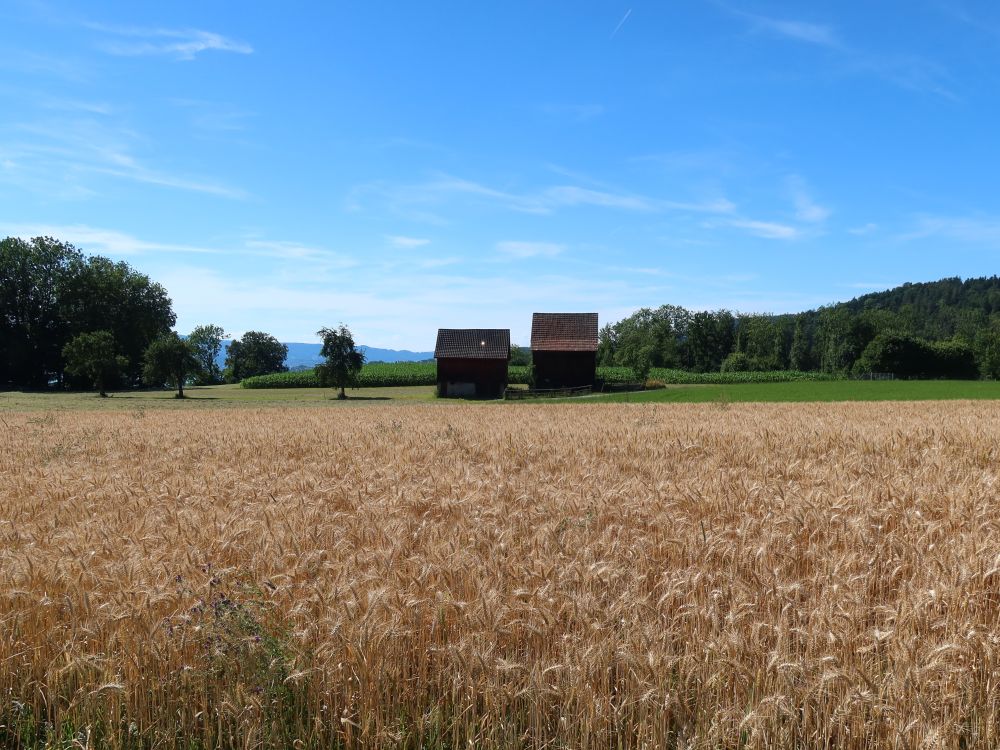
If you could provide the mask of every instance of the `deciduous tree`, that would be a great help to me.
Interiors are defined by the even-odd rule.
[[[195,377],[195,384],[200,385],[214,385],[222,382],[222,372],[217,361],[226,333],[222,327],[211,324],[197,326],[187,338],[188,342],[194,347],[199,364],[199,370]]]
[[[322,385],[332,385],[340,389],[339,399],[346,399],[345,387],[354,384],[364,363],[364,354],[356,349],[352,334],[346,326],[342,324],[336,328],[321,328],[317,333],[324,343],[320,354],[326,360],[315,369]]]
[[[145,352],[143,378],[148,385],[161,386],[165,384],[174,386],[178,388],[177,398],[184,398],[183,389],[187,379],[197,372],[199,366],[194,347],[174,332],[170,332],[159,337],[152,342]]]
[[[82,378],[97,388],[101,397],[107,397],[106,391],[109,385],[113,384],[128,365],[128,360],[117,352],[116,342],[110,331],[97,331],[78,335],[65,345],[62,352],[65,362],[65,370],[68,374]]]
[[[248,331],[239,339],[232,341],[228,347],[225,365],[225,378],[227,382],[238,382],[247,377],[287,371],[284,362],[287,356],[288,347],[269,334],[256,331]]]

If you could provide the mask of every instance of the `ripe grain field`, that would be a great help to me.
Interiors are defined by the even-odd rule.
[[[1000,527],[997,494],[1000,406],[996,401],[855,404],[495,405],[445,409],[416,404],[346,409],[265,409],[4,413],[0,449],[0,745],[196,747],[948,748],[1000,746]]]

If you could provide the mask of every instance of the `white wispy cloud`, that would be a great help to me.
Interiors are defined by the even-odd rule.
[[[847,230],[850,234],[861,236],[870,234],[878,230],[879,225],[870,221],[869,223],[851,228]]]
[[[791,240],[799,238],[802,234],[799,229],[791,225],[774,222],[745,219],[733,219],[726,222],[728,226],[743,230],[754,236],[766,239]]]
[[[86,22],[84,26],[107,36],[97,45],[100,49],[110,54],[122,56],[166,56],[181,60],[194,60],[198,54],[207,51],[216,51],[250,55],[254,50],[248,43],[232,39],[218,33],[196,29],[147,28],[130,26],[123,26],[92,22]]]
[[[108,256],[128,256],[155,253],[174,253],[219,254],[226,252],[217,248],[183,244],[166,243],[144,240],[127,233],[111,229],[95,227],[84,224],[32,224],[0,222],[0,234],[28,239],[35,237],[53,237],[69,243],[89,253]]]
[[[315,278],[317,268],[327,271],[342,270],[360,265],[359,261],[343,253],[321,247],[285,240],[273,240],[245,237],[228,244],[211,246],[148,240],[123,231],[84,224],[35,224],[0,221],[0,235],[21,237],[27,239],[40,236],[53,237],[70,243],[87,253],[114,257],[171,255],[175,254],[220,255],[242,257],[251,256],[289,262],[296,265],[307,264],[306,278]]]
[[[111,105],[104,102],[96,102],[70,98],[46,97],[39,98],[39,105],[44,109],[71,112],[82,112],[95,115],[109,115],[113,113],[114,109]]]
[[[923,215],[917,217],[913,228],[897,237],[898,241],[909,241],[935,237],[940,237],[953,241],[972,244],[984,244],[1000,248],[1000,217],[982,216],[967,217]]]
[[[430,239],[412,237],[399,235],[387,235],[386,239],[392,246],[402,248],[414,248],[427,245],[431,243]]]
[[[514,241],[502,241],[495,244],[497,249],[503,255],[511,258],[522,259],[540,257],[553,257],[562,253],[567,248],[564,244],[548,242]]]
[[[743,15],[753,21],[755,27],[759,30],[798,41],[833,48],[842,47],[835,31],[831,26],[795,20],[780,19],[745,13]]]
[[[0,69],[33,76],[46,76],[78,84],[90,82],[95,76],[95,69],[92,62],[67,55],[61,56],[40,53],[5,45],[3,50],[0,50]]]
[[[615,193],[574,186],[555,186],[545,189],[539,197],[541,203],[550,207],[563,206],[578,206],[582,205],[621,209],[635,211],[654,211],[655,202],[641,196],[628,194]]]
[[[444,206],[451,200],[462,199],[521,213],[540,215],[549,215],[560,209],[589,206],[609,209],[653,213],[678,212],[726,214],[734,211],[734,204],[722,197],[700,202],[666,200],[628,192],[573,185],[554,185],[526,192],[498,189],[476,181],[445,174],[439,174],[426,182],[411,184],[399,184],[380,181],[357,186],[350,193],[347,203],[349,210],[363,210],[367,201],[373,197],[386,201],[392,209],[409,218],[444,224],[448,220],[431,210]]]
[[[246,191],[202,176],[180,174],[153,167],[132,153],[132,144],[144,142],[142,138],[128,129],[117,127],[95,119],[62,119],[57,122],[46,121],[8,125],[5,142],[0,148],[0,156],[16,163],[19,168],[16,174],[6,174],[6,182],[19,184],[27,189],[44,191],[57,182],[63,187],[67,179],[83,184],[87,175],[105,175],[141,183],[235,199],[248,198]],[[80,188],[89,189],[85,183]]]
[[[747,21],[752,31],[824,48],[831,53],[845,73],[872,75],[901,88],[917,92],[930,93],[953,100],[959,99],[952,89],[950,76],[944,66],[916,55],[883,54],[857,48],[842,39],[833,26],[795,19],[774,17],[743,11],[718,2],[718,6],[731,14]]]
[[[348,255],[322,247],[307,245],[298,242],[282,240],[271,240],[247,239],[244,243],[245,250],[239,249],[233,251],[242,254],[247,251],[251,254],[268,257],[294,261],[309,261],[321,263],[327,270],[352,268],[359,265],[359,261]]]
[[[809,193],[803,180],[799,177],[794,175],[788,178],[788,183],[795,209],[796,218],[801,221],[812,223],[821,223],[830,217],[831,210],[815,202]]]

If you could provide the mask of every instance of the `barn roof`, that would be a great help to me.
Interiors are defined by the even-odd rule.
[[[534,313],[532,322],[531,347],[532,351],[596,351],[598,346],[598,313]]]
[[[439,329],[434,354],[435,358],[490,359],[499,359],[508,360],[510,356],[510,329]]]

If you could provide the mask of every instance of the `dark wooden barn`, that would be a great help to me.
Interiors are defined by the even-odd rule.
[[[510,329],[439,329],[434,354],[437,361],[437,387],[439,396],[450,396],[484,398],[502,398],[507,383],[510,354]]]
[[[596,355],[598,344],[598,313],[534,313],[532,323],[531,346],[535,385],[538,389],[594,386],[596,377]]]

